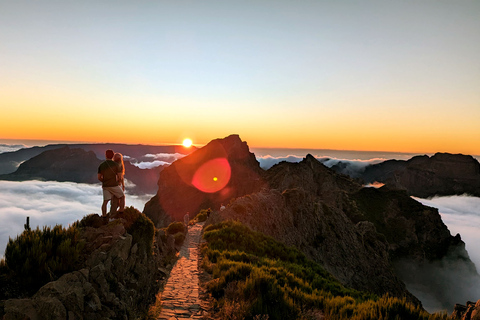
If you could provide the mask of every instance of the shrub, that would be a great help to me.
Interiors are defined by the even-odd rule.
[[[196,215],[195,219],[199,222],[203,222],[207,220],[208,216],[208,210],[211,210],[209,209],[203,209]]]
[[[140,250],[144,250],[150,256],[153,252],[153,247],[155,232],[155,227],[153,223],[147,216],[136,209],[132,206],[125,208],[124,213],[124,217],[127,221],[125,224],[126,231],[132,235],[132,239],[134,243],[137,243]]]
[[[342,285],[319,265],[308,259],[296,249],[288,247],[263,234],[256,232],[237,222],[229,221],[206,227],[204,231],[204,238],[207,242],[202,247],[203,259],[202,268],[212,274],[213,280],[209,281],[206,286],[219,308],[219,315],[230,318],[256,319],[261,316],[270,319],[306,319],[312,314],[324,313],[327,319],[352,319],[356,320],[383,319],[413,319],[424,320],[447,319],[445,314],[430,315],[419,306],[413,305],[405,300],[386,296],[381,297],[347,288]]]
[[[179,232],[185,233],[185,228],[182,222],[173,222],[167,227],[166,232],[173,235]]]
[[[41,231],[37,226],[37,230],[25,230],[21,235],[17,236],[14,240],[10,238],[5,251],[5,264],[8,269],[14,271],[14,276],[19,283],[28,293],[32,293],[48,282],[56,279],[66,273],[77,269],[81,263],[81,254],[84,244],[79,238],[79,232],[77,228],[73,226],[66,229],[60,225],[56,225],[53,229],[49,227],[45,227]]]
[[[185,234],[181,232],[177,232],[179,233],[174,234],[175,244],[178,245],[182,245],[185,239]]]
[[[91,214],[84,216],[81,221],[77,221],[72,225],[75,227],[79,228],[92,227],[97,228],[105,224],[105,223],[104,219],[97,214]]]

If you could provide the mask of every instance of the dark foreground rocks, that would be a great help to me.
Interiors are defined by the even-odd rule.
[[[163,267],[171,260],[175,253],[173,236],[166,237],[162,232],[158,232],[154,240],[153,247],[143,246],[143,240],[127,232],[128,221],[122,218],[107,222],[96,215],[90,221],[90,226],[83,227],[82,236],[86,241],[86,249],[87,255],[83,269],[65,274],[55,281],[49,282],[30,298],[18,299],[11,299],[0,302],[0,314],[5,320],[42,319],[128,319],[145,318],[148,308],[155,300],[155,296],[159,289],[159,280],[165,276]]]

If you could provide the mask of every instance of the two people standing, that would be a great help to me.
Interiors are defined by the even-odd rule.
[[[123,161],[123,156],[119,153],[115,153],[110,148],[105,152],[106,160],[101,163],[98,168],[98,180],[102,182],[103,195],[102,216],[106,216],[107,212],[107,205],[110,200],[111,204],[110,214],[115,213],[118,206],[119,210],[118,213],[122,214],[125,207],[125,194],[124,192],[125,188],[124,179],[125,169]]]

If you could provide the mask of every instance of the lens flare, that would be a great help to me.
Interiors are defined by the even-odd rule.
[[[199,190],[206,193],[212,193],[217,192],[223,189],[227,185],[230,180],[231,176],[231,168],[229,163],[226,158],[216,158],[209,161],[200,166],[193,176],[192,180],[192,184]]]

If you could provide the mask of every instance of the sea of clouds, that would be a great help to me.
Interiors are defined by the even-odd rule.
[[[314,156],[315,158],[326,166],[330,168],[334,166],[342,166],[343,170],[341,171],[345,174],[348,174],[352,176],[357,176],[365,171],[365,168],[370,165],[382,162],[389,159],[383,158],[373,158],[364,160],[362,159],[342,159],[333,157],[323,156]],[[298,163],[302,161],[304,157],[295,155],[281,156],[275,156],[267,155],[265,156],[257,156],[256,158],[259,163],[261,168],[267,170],[277,164],[284,161],[292,163]]]
[[[0,153],[9,152],[13,152],[23,148],[27,147],[26,145],[18,144],[13,145],[9,144],[0,144]]]
[[[0,256],[3,256],[9,237],[14,238],[23,232],[26,217],[30,217],[31,228],[47,226],[53,226],[60,224],[66,227],[76,221],[81,219],[86,215],[93,213],[101,214],[100,208],[103,200],[101,184],[81,184],[69,182],[39,181],[26,181],[22,182],[0,181]],[[144,205],[153,195],[140,196],[126,194],[126,206],[133,206],[143,212]]]
[[[438,209],[443,221],[453,235],[460,234],[462,239],[466,243],[466,247],[471,259],[475,264],[477,268],[477,271],[480,271],[480,248],[477,243],[480,243],[480,198],[467,195],[460,196],[435,197],[428,199],[414,198],[418,201],[427,206],[433,207]]]
[[[53,226],[59,223],[65,227],[91,213],[99,213],[102,200],[101,184],[81,184],[66,182],[54,182],[30,181],[20,182],[0,181],[0,257],[2,257],[9,238],[14,238],[23,231],[26,217],[30,217],[30,223],[31,227]],[[414,198],[425,205],[437,208],[443,220],[453,235],[459,233],[465,243],[471,259],[480,271],[480,247],[475,246],[480,240],[480,198],[466,195],[461,196],[437,197],[429,199]],[[323,155],[317,155],[314,157],[328,167],[341,166],[344,173],[354,174],[363,172],[367,166],[390,159],[381,156],[369,158],[364,155],[352,159]],[[185,156],[182,154],[148,154],[136,159],[126,156],[125,160],[143,169],[152,168],[162,165],[167,165]],[[297,163],[303,160],[304,156],[293,155],[283,156],[272,156],[265,153],[255,156],[263,169],[268,169],[283,161]],[[127,206],[133,206],[142,211],[145,204],[153,195],[136,196],[127,194],[126,201]],[[24,147],[23,145],[0,145],[0,153],[17,150]],[[405,160],[405,154],[394,158]],[[422,296],[422,301],[429,298]]]
[[[178,153],[159,153],[157,154],[147,154],[143,156],[139,159],[135,159],[128,156],[124,156],[124,159],[134,165],[142,169],[151,169],[160,166],[170,165],[173,162],[186,156],[186,155]]]

